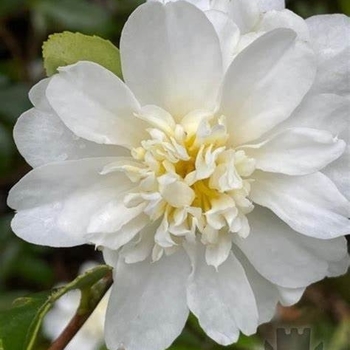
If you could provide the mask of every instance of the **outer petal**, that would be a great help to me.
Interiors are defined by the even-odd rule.
[[[347,128],[348,128],[350,119],[350,101],[343,97],[332,94],[324,94],[314,95],[308,94],[299,106],[287,120],[276,127],[273,131],[273,133],[290,128],[298,127],[311,128],[321,130],[326,130],[330,132],[335,136],[338,136],[348,142],[350,141],[350,137],[345,134],[350,134]]]
[[[254,202],[270,209],[291,227],[295,230],[307,236],[323,239],[328,239],[345,235],[350,232],[350,220],[348,220],[349,215],[350,205],[346,198],[342,196],[334,184],[324,175],[320,173],[297,177],[277,174],[257,172],[255,174],[255,180],[252,184],[250,197]]]
[[[304,175],[316,172],[341,156],[344,151],[346,146],[345,142],[335,137],[327,131],[304,128],[292,128],[281,132],[275,135],[266,141],[260,144],[244,147],[248,155],[257,161],[256,168],[265,171],[281,173],[291,175]]]
[[[124,28],[121,40],[121,53],[123,73],[126,82],[131,88],[143,105],[150,104],[159,106],[166,110],[179,120],[188,113],[197,109],[207,109],[211,110],[215,107],[218,90],[222,77],[222,60],[219,40],[213,27],[203,12],[192,5],[182,1],[169,3],[165,5],[153,2],[142,5],[131,15]]]
[[[298,288],[294,289],[277,286],[278,289],[280,294],[280,303],[284,306],[289,306],[293,305],[298,302],[301,298],[306,288],[305,287],[301,288]],[[333,262],[329,263],[332,264],[332,263]]]
[[[168,257],[163,257],[160,261],[152,263],[148,261],[128,265],[120,258],[114,276],[114,286],[112,290],[106,316],[105,331],[106,341],[108,348],[115,349],[124,348],[128,350],[163,350],[169,347],[174,340],[182,331],[189,313],[186,303],[186,281],[190,272],[190,263],[182,250]]]
[[[240,144],[257,139],[275,126],[288,118],[301,101],[312,84],[316,67],[312,50],[303,42],[295,40],[296,34],[288,29],[276,29],[262,36],[240,53],[235,59],[228,70],[224,81],[221,111],[228,119],[228,130],[233,144]]]
[[[148,225],[141,231],[138,239],[130,242],[128,245],[124,246],[121,252],[121,256],[125,259],[125,262],[129,264],[143,261],[150,256],[153,248],[155,244],[155,233],[162,222],[159,220],[154,222],[153,222]]]
[[[326,276],[331,277],[336,277],[346,274],[350,266],[350,256],[348,253],[342,260],[334,262],[332,262],[329,264],[328,275]],[[347,243],[344,239],[344,247]]]
[[[285,9],[285,0],[258,0],[258,3],[261,10],[262,11],[264,12],[274,10],[281,10]]]
[[[111,162],[117,158],[95,158],[89,159],[49,164],[35,169],[25,176],[11,189],[8,199],[8,205],[17,211],[12,223],[13,230],[21,238],[32,243],[57,247],[72,246],[87,243],[86,232],[91,216],[104,204],[123,191],[133,186],[121,172],[103,176],[99,174],[105,165]]]
[[[117,250],[131,241],[138,233],[142,233],[142,231],[149,223],[149,217],[144,214],[139,214],[136,216],[134,212],[135,217],[131,218],[132,215],[129,214],[123,221],[121,219],[118,223],[120,228],[112,232],[108,232],[109,230],[98,232],[91,232],[91,226],[87,228],[88,233],[87,236],[90,242],[92,242],[96,245],[101,247],[106,246],[111,249]],[[118,213],[118,217],[120,217],[122,213]]]
[[[46,98],[45,92],[50,79],[44,79],[34,86],[30,91],[29,96],[32,102],[35,107],[23,113],[17,121],[14,130],[14,140],[19,151],[29,164],[34,167],[40,166],[47,163],[66,160],[72,160],[90,157],[94,157],[115,156],[124,155],[126,150],[118,146],[100,145],[83,139],[77,136],[67,128],[52,109]]]
[[[228,345],[238,340],[240,330],[247,335],[255,333],[258,323],[258,314],[257,307],[254,295],[244,270],[242,266],[235,256],[231,253],[227,260],[216,270],[205,262],[204,249],[198,246],[193,257],[193,262],[194,268],[189,280],[187,292],[187,298],[190,309],[198,318],[201,326],[210,337],[220,344]]]
[[[292,288],[297,288],[304,287],[327,276],[330,262],[340,261],[347,255],[346,244],[344,237],[328,240],[321,240],[307,237],[297,233],[275,217],[270,211],[261,208],[257,208],[248,217],[251,228],[251,234],[245,239],[236,236],[234,242],[246,256],[250,262],[259,273],[271,282],[283,287]]]
[[[339,159],[332,163],[326,168],[322,172],[333,181],[341,193],[350,201],[350,175],[349,177],[350,171],[350,145],[348,145],[345,152]]]
[[[242,34],[253,31],[254,26],[258,23],[260,13],[258,4],[257,0],[231,0],[228,6],[228,16],[233,20],[240,30]]]
[[[196,6],[200,9],[204,11],[208,10],[211,8],[210,4],[210,0],[184,0]],[[146,0],[149,2],[159,2],[163,4],[164,4],[171,2],[175,2],[179,0]]]
[[[344,15],[327,15],[315,16],[306,20],[309,27],[313,46],[318,60],[318,71],[313,89],[313,93],[322,93],[327,92],[350,97],[350,70],[349,66],[350,56],[350,40],[347,39],[350,37],[350,18]]]
[[[310,41],[309,29],[304,19],[296,14],[289,10],[285,9],[280,11],[269,11],[262,16],[261,21],[257,24],[257,28],[261,31],[267,32],[279,28],[288,28],[294,30],[298,35],[298,39],[306,41]]]
[[[103,144],[111,144],[124,146],[130,148],[134,146],[138,146],[140,141],[147,135],[145,131],[145,124],[133,115],[139,110],[139,106],[133,94],[123,82],[111,72],[95,63],[89,62],[79,62],[73,65],[61,68],[59,74],[53,77],[50,82],[46,91],[46,94],[50,104],[61,119],[76,135],[95,142]]]
[[[222,52],[223,64],[225,72],[233,60],[236,48],[240,38],[240,31],[237,25],[224,13],[220,11],[216,10],[209,10],[211,11],[206,11],[206,15],[213,25],[219,38]]]
[[[283,303],[283,305],[289,306],[299,301],[304,291],[304,288],[298,289],[290,289],[278,286],[272,283],[262,276],[257,271],[239,249],[235,248],[234,251],[235,256],[238,258],[244,269],[255,296],[257,306],[259,315],[259,324],[261,324],[270,321],[274,315],[276,310],[276,306],[279,301]]]

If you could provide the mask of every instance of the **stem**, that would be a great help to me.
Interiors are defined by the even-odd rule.
[[[93,295],[92,291],[90,290],[90,295],[92,299],[88,305],[86,305],[86,295],[84,298],[84,291],[82,291],[81,303],[76,313],[63,331],[60,335],[51,345],[47,350],[64,350],[65,348],[81,328],[91,315],[99,303],[111,286],[113,282],[112,273],[109,273],[102,281],[98,283],[100,285],[95,289],[99,291],[97,296]]]

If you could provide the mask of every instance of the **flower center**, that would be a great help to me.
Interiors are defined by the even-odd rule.
[[[144,108],[138,117],[149,123],[150,127],[148,131],[150,138],[141,142],[141,146],[132,150],[133,161],[129,164],[122,167],[131,180],[137,184],[135,189],[125,197],[125,203],[128,207],[143,206],[143,211],[154,221],[159,220],[160,224],[155,237],[156,243],[165,249],[178,244],[180,239],[195,239],[197,233],[201,233],[201,241],[206,244],[214,244],[219,237],[221,232],[236,233],[245,237],[249,232],[249,227],[245,215],[254,208],[248,197],[250,190],[250,177],[255,169],[255,161],[247,156],[243,150],[233,149],[227,146],[228,137],[224,116],[216,117],[206,111],[196,111],[186,116],[178,123],[165,111],[153,106],[149,106]]]

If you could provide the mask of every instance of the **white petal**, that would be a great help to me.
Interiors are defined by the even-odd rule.
[[[127,265],[120,259],[114,275],[114,282],[108,307],[105,326],[105,332],[107,347],[113,349],[124,348],[128,350],[163,350],[169,347],[183,329],[189,313],[186,303],[186,281],[190,272],[190,263],[182,250],[168,257],[163,257],[160,261],[152,263],[148,260],[144,262]]]
[[[91,216],[104,204],[123,191],[131,187],[130,181],[121,173],[104,176],[99,174],[105,165],[115,160],[117,158],[93,158],[82,160],[48,164],[35,169],[25,176],[11,189],[8,199],[8,205],[17,211],[12,223],[13,230],[21,238],[35,244],[60,247],[77,245],[87,243],[86,232]]]
[[[350,145],[348,145],[346,150],[344,154],[337,160],[329,165],[329,166],[322,170],[323,173],[332,180],[342,194],[350,201],[350,175],[349,177],[350,171]]]
[[[226,15],[228,12],[228,10],[230,3],[231,0],[211,0],[211,7],[212,9],[220,11],[225,13]]]
[[[291,175],[304,175],[316,172],[341,156],[344,151],[346,146],[345,142],[335,137],[327,131],[318,130],[306,128],[292,128],[281,132],[275,135],[266,141],[260,144],[246,147],[244,149],[249,157],[256,159],[256,168],[266,171],[286,174]]]
[[[220,11],[214,10],[206,11],[206,15],[213,25],[219,38],[222,52],[223,63],[224,71],[226,71],[232,61],[234,57],[236,47],[240,38],[240,31],[237,25],[225,14]]]
[[[232,243],[232,235],[228,233],[219,233],[218,241],[214,244],[206,246],[206,252],[205,257],[207,264],[216,268],[218,268],[221,264],[225,262],[229,255],[231,251]]]
[[[256,171],[255,174],[255,180],[252,184],[250,198],[254,202],[270,209],[284,221],[295,230],[308,236],[323,239],[328,239],[345,235],[350,232],[350,220],[348,220],[350,206],[348,201],[342,195],[331,181],[324,175],[319,173],[303,176],[291,176],[269,173],[264,173]]]
[[[288,29],[276,29],[262,36],[240,53],[234,60],[229,68],[225,78],[221,106],[221,113],[227,117],[228,129],[232,144],[241,144],[258,138],[278,124],[288,118],[301,101],[313,82],[316,67],[312,50],[304,43],[295,39],[296,34]]]
[[[235,235],[234,242],[242,251],[257,271],[268,280],[280,286],[288,288],[299,288],[304,287],[327,276],[329,266],[329,262],[340,261],[347,253],[343,237],[330,240],[323,240],[311,238],[297,233],[291,229],[269,211],[258,207],[247,217],[251,226],[251,233],[245,240]]]
[[[140,233],[139,239],[135,242],[131,242],[126,246],[125,246],[121,252],[121,256],[125,259],[125,262],[129,264],[138,262],[143,261],[150,255],[155,244],[155,234],[160,224],[159,220],[151,223],[144,228]]]
[[[350,141],[350,137],[345,138],[343,134],[349,124],[350,101],[343,97],[332,94],[322,94],[314,95],[308,94],[299,106],[287,120],[276,127],[272,133],[289,128],[298,127],[303,127],[330,131],[334,136],[338,136],[348,142]]]
[[[261,31],[267,32],[277,28],[287,28],[291,29],[297,33],[300,40],[309,41],[310,39],[309,30],[307,25],[304,19],[289,10],[286,9],[281,11],[270,11],[264,14],[260,22],[258,23],[257,28]]]
[[[211,6],[210,5],[210,0],[186,0],[186,2],[188,2],[196,6],[200,9],[204,11],[209,10]],[[159,2],[163,4],[166,4],[170,2],[175,2],[179,0],[146,0],[149,2]]]
[[[294,289],[277,286],[278,289],[280,294],[280,303],[284,306],[291,306],[297,303],[301,298],[306,288],[298,288]]]
[[[119,78],[109,71],[96,63],[88,62],[79,62],[73,65],[64,67],[59,69],[59,74],[54,76],[51,80],[46,91],[46,94],[50,104],[61,119],[75,134],[88,140],[104,144],[112,144],[124,146],[130,148],[134,146],[138,146],[140,141],[146,137],[145,124],[136,118],[133,114],[139,110],[139,105],[131,91],[128,88]]]
[[[125,193],[121,193],[121,194],[114,198],[99,209],[91,218],[88,230],[89,233],[109,233],[119,231],[123,226],[142,213],[145,206],[144,204],[141,204],[136,207],[132,208],[127,208],[124,203]]]
[[[258,323],[258,314],[257,307],[253,292],[246,275],[242,266],[232,253],[231,253],[226,261],[216,271],[214,267],[207,265],[204,255],[204,249],[198,246],[193,261],[194,269],[190,277],[187,292],[187,298],[190,309],[198,318],[201,326],[207,335],[222,345],[228,345],[236,342],[239,336],[240,330],[245,334],[249,335],[255,333]]]
[[[349,254],[345,254],[347,255],[342,259],[340,261],[332,262],[329,265],[328,273],[327,276],[330,277],[337,277],[346,274],[349,269],[350,265],[350,258]],[[344,245],[345,246],[347,242],[345,240]]]
[[[212,110],[215,106],[219,85],[222,78],[222,60],[219,40],[213,27],[202,11],[183,1],[169,3],[165,6],[154,2],[147,3],[138,7],[130,17],[123,30],[121,41],[121,54],[124,78],[143,105],[150,104],[155,104],[166,110],[179,120],[189,112],[198,109],[207,109]]]
[[[45,112],[32,108],[21,115],[16,124],[14,130],[14,139],[19,152],[32,167],[37,167],[48,163],[69,160],[97,157],[122,156],[127,154],[127,150],[119,146],[102,145],[82,139],[74,134],[68,129],[54,112]]]
[[[276,311],[277,302],[281,302],[285,306],[290,306],[298,302],[304,292],[305,288],[294,289],[282,287],[272,283],[262,276],[257,271],[238,248],[234,249],[234,253],[237,257],[243,266],[254,293],[258,309],[259,317],[259,324],[269,322],[273,317]]]
[[[45,92],[50,79],[44,79],[34,86],[29,92],[29,96],[35,107],[23,113],[17,121],[14,130],[14,139],[18,149],[21,154],[32,167],[37,167],[51,162],[80,159],[89,157],[101,157],[125,155],[126,149],[117,146],[101,145],[83,139],[77,136],[66,127],[48,103]]]
[[[343,96],[350,97],[350,83],[349,85],[350,73],[349,65],[350,57],[350,40],[347,39],[350,37],[350,18],[344,15],[337,14],[335,15],[322,15],[309,18],[306,21],[309,27],[313,46],[318,60],[318,71],[313,89],[313,93],[325,93],[323,92],[335,93]]]
[[[228,6],[228,15],[238,27],[242,34],[252,31],[254,27],[258,21],[260,13],[258,4],[257,0],[231,0]]]
[[[234,248],[233,252],[242,265],[247,276],[249,282],[253,291],[255,297],[258,310],[259,317],[258,324],[264,323],[270,321],[275,314],[276,306],[279,300],[279,292],[277,287],[258,273],[248,260],[242,253],[238,248]]]
[[[118,231],[110,232],[90,232],[87,230],[86,238],[88,242],[94,244],[98,247],[107,247],[110,249],[117,250],[130,242],[139,233],[149,224],[149,217],[144,214],[140,214],[123,225]]]
[[[258,0],[259,8],[260,6],[261,11],[266,12],[264,11],[279,10],[283,10],[285,7],[285,0]]]

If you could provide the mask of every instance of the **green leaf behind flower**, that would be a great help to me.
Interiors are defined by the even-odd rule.
[[[96,36],[90,36],[79,33],[64,32],[55,34],[49,36],[49,38],[43,45],[43,51],[44,65],[47,75],[50,76],[56,73],[58,67],[73,64],[79,61],[91,61],[97,63],[106,68],[121,78],[122,76],[120,57],[119,50],[109,41]]]
[[[64,286],[52,291],[44,292],[16,299],[10,309],[0,312],[0,340],[3,350],[35,350],[36,339],[45,316],[55,302],[62,296],[72,290],[79,289],[82,291],[82,299],[78,310],[81,310],[81,306],[88,307],[87,303],[94,305],[94,301],[98,301],[106,291],[106,287],[101,280],[109,274],[111,269],[110,267],[103,265],[92,269],[79,276],[72,282]]]

